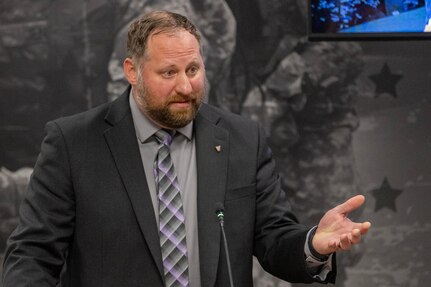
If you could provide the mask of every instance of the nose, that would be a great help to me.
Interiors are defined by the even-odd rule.
[[[191,80],[186,74],[179,74],[177,78],[177,81],[175,89],[178,94],[187,95],[191,93],[193,89],[192,87]]]

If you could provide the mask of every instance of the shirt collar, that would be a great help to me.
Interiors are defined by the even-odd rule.
[[[139,109],[136,103],[132,94],[132,88],[129,95],[129,103],[131,110],[133,121],[135,126],[136,134],[138,138],[141,143],[147,142],[160,128],[154,123],[145,116]],[[193,133],[193,120],[190,123],[183,127],[176,130],[178,135],[178,132],[191,141]]]

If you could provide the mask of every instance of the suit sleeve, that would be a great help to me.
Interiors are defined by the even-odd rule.
[[[19,287],[30,286],[34,287],[51,286],[58,284],[61,271],[64,265],[74,228],[75,207],[69,160],[67,147],[60,129],[55,122],[51,122],[46,125],[47,134],[41,146],[41,152],[37,160],[27,191],[20,208],[20,220],[18,226],[8,239],[3,268],[3,287]]]
[[[256,197],[256,216],[254,253],[263,268],[268,272],[281,279],[294,283],[298,282],[307,283],[318,281],[309,273],[306,265],[304,249],[306,239],[309,228],[298,223],[297,219],[293,213],[285,194],[281,186],[281,182],[279,176],[275,171],[275,163],[272,156],[272,152],[266,142],[266,137],[262,128],[260,128],[259,137],[259,145],[257,158]],[[332,281],[333,276],[328,276],[328,280]]]

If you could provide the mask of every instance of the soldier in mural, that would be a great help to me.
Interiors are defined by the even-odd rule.
[[[397,53],[393,43],[309,42],[306,37],[307,19],[307,1],[295,0],[246,1],[242,0],[212,1],[154,1],[137,0],[91,1],[49,0],[3,2],[0,11],[0,166],[7,167],[3,171],[8,174],[34,164],[43,134],[43,125],[47,120],[83,110],[118,96],[124,85],[123,74],[118,72],[118,64],[124,49],[118,44],[128,23],[142,13],[153,8],[168,9],[186,14],[203,29],[205,46],[204,50],[211,89],[208,100],[218,106],[252,118],[265,126],[283,178],[283,184],[295,206],[300,221],[312,224],[326,206],[339,202],[351,195],[369,190],[379,190],[383,177],[374,182],[361,183],[358,177],[352,142],[360,121],[360,135],[365,134],[366,141],[360,136],[361,150],[373,143],[368,130],[376,125],[373,113],[377,107],[386,107],[381,96],[374,101],[373,84],[359,78],[361,73],[376,74],[386,60],[391,59],[400,65],[417,53],[421,58],[407,74],[408,86],[416,88],[414,92],[404,90],[406,105],[410,107],[413,96],[427,95],[420,106],[427,106],[430,88],[419,90],[430,80],[425,78],[429,68],[420,68],[427,60],[427,43],[409,42],[409,48],[396,43],[402,49]],[[367,277],[370,286],[426,286],[429,281],[429,265],[425,261],[411,258],[428,250],[425,239],[430,233],[428,216],[423,218],[413,196],[400,207],[397,215],[391,210],[367,210],[365,215],[391,218],[391,223],[381,219],[385,227],[372,240],[373,245],[363,245],[361,252],[351,252],[338,258],[342,262],[337,286],[362,286],[364,281],[352,279]],[[266,274],[255,265],[255,286],[289,286]],[[8,203],[0,208],[5,223],[4,238],[17,220],[10,208],[15,204]],[[377,74],[378,85],[395,88],[396,79],[389,72]],[[380,1],[391,13],[406,3],[423,5],[423,1],[397,1]],[[428,170],[424,164],[419,164],[425,175],[417,175],[421,194],[426,195]],[[415,215],[414,224],[395,226],[398,221]],[[359,120],[358,108],[365,97],[365,117]],[[398,168],[396,163],[392,164],[394,170],[414,170],[404,162]],[[418,118],[418,107],[408,115],[408,121]],[[393,137],[389,146],[402,142],[406,137]],[[355,272],[344,280],[345,270],[356,266]],[[429,149],[419,149],[424,160],[429,158]],[[363,151],[359,159],[360,163],[371,156]],[[424,136],[419,140],[410,140],[416,142],[429,143],[429,137]],[[389,256],[394,248],[398,250],[396,258]],[[386,266],[393,266],[394,261],[398,261],[395,272]],[[418,132],[419,122],[410,128]],[[394,102],[386,99],[387,105],[392,108]],[[396,243],[389,241],[391,237],[400,238]],[[416,242],[414,247],[408,246],[410,241]],[[364,53],[361,46],[370,47]],[[429,131],[429,122],[423,125]],[[407,232],[408,226],[416,230]],[[373,48],[378,52],[370,55]]]
[[[51,119],[84,110],[117,97],[120,93],[114,84],[125,80],[115,72],[116,57],[121,57],[124,49],[117,44],[130,21],[149,10],[156,9],[171,9],[188,15],[203,28],[204,53],[209,77],[216,79],[227,64],[235,46],[235,20],[225,1],[128,1],[71,1],[67,0],[57,1],[22,1],[14,3],[2,3],[0,14],[0,166],[3,166],[0,195],[1,233],[0,257],[2,257],[6,239],[17,223],[17,208],[21,199],[21,193],[27,184],[29,177],[24,177],[19,181],[20,193],[16,192],[14,182],[8,174],[22,174],[21,170],[31,170],[25,167],[33,166],[40,148],[44,124]]]
[[[252,18],[260,20],[261,33],[256,33],[244,45],[254,52],[249,54],[245,51],[237,58],[246,59],[247,68],[244,63],[234,58],[232,63],[239,63],[233,69],[245,71],[238,78],[231,77],[231,86],[239,86],[240,91],[245,94],[238,110],[244,115],[262,123],[270,135],[269,139],[277,160],[279,170],[283,179],[283,184],[290,200],[294,202],[300,221],[309,224],[321,216],[321,207],[327,208],[333,202],[340,202],[359,192],[355,180],[352,150],[352,135],[359,125],[354,106],[358,91],[356,81],[363,68],[362,52],[360,46],[355,43],[308,42],[306,38],[307,12],[306,1],[269,1],[258,1],[258,8]],[[352,267],[359,261],[360,254],[355,251],[346,255],[342,254],[339,259],[343,263],[338,273],[337,286],[344,286],[345,276],[345,268]],[[258,272],[256,283],[265,281],[270,286],[277,286],[282,283],[262,272]],[[239,89],[232,89],[227,96],[241,98],[234,93]],[[259,44],[264,41],[267,45],[263,46]],[[239,25],[239,35],[243,31]],[[244,23],[239,17],[238,23]],[[231,104],[236,102],[228,99]],[[249,83],[248,87],[243,83]],[[257,61],[255,55],[259,56]]]
[[[2,253],[6,246],[6,241],[10,234],[16,227],[18,223],[19,211],[19,207],[27,187],[30,176],[32,172],[32,168],[22,168],[13,172],[3,167],[0,170],[0,250],[3,250],[0,254],[0,260],[3,261],[3,257]],[[2,274],[2,266],[0,266],[0,274]]]
[[[300,233],[287,233],[290,228],[299,229],[303,228],[298,224],[289,224],[286,222],[286,225],[283,224],[281,226],[285,225],[286,233],[283,232],[284,236],[286,236],[286,245],[284,244],[279,247],[282,247],[283,252],[288,252],[289,253],[282,257],[290,262],[292,268],[298,263],[292,262],[292,259],[288,259],[291,258],[290,255],[297,254],[298,256],[295,260],[301,261],[307,259],[307,265],[310,269],[307,268],[302,268],[302,270],[298,270],[300,273],[294,272],[289,268],[286,269],[286,272],[280,272],[282,265],[278,266],[279,263],[276,264],[278,262],[277,256],[278,256],[278,253],[273,254],[274,255],[266,259],[269,259],[268,261],[271,264],[267,265],[268,270],[272,264],[271,262],[275,264],[275,270],[273,266],[273,271],[276,275],[285,278],[285,280],[289,280],[289,277],[292,276],[291,278],[296,278],[296,279],[291,279],[295,281],[312,281],[313,280],[321,281],[323,280],[332,282],[334,278],[328,275],[329,272],[334,270],[330,266],[331,265],[331,255],[329,254],[339,250],[347,250],[350,249],[350,246],[359,242],[362,233],[363,234],[366,233],[369,227],[369,223],[364,223],[365,224],[355,223],[345,219],[347,214],[359,207],[363,202],[363,198],[357,197],[352,199],[344,204],[340,205],[330,211],[321,219],[314,236],[314,231],[312,235],[306,235],[306,231],[308,232],[304,227],[303,232],[301,233],[301,239],[299,237],[297,241],[294,236],[292,239],[296,240],[287,240],[291,235]],[[77,264],[76,267],[81,265],[79,262],[76,262],[74,260],[73,254],[76,254],[77,257],[84,256],[84,258],[90,255],[80,254],[79,249],[73,247],[79,247],[79,243],[81,240],[87,240],[85,235],[80,237],[78,233],[76,237],[68,232],[76,229],[76,231],[82,230],[81,229],[79,222],[81,207],[87,206],[88,201],[82,202],[82,205],[79,203],[83,199],[78,196],[79,190],[80,190],[79,186],[85,182],[77,181],[73,186],[76,186],[76,206],[70,200],[65,198],[66,194],[59,194],[53,198],[48,194],[41,195],[41,197],[38,198],[38,195],[41,190],[37,186],[44,189],[43,186],[47,187],[47,191],[57,193],[57,188],[64,191],[63,188],[67,188],[68,184],[64,182],[62,183],[59,182],[59,185],[55,186],[57,184],[53,182],[54,186],[48,187],[51,184],[51,180],[58,177],[57,176],[52,177],[47,183],[42,183],[43,181],[44,175],[42,175],[44,172],[43,171],[46,166],[43,164],[40,167],[42,168],[39,171],[43,172],[40,174],[37,172],[36,172],[32,181],[32,186],[33,188],[29,189],[28,196],[26,196],[25,205],[23,205],[21,215],[20,228],[15,231],[13,236],[9,242],[9,252],[5,262],[9,263],[4,266],[7,266],[7,272],[5,277],[5,282],[16,282],[16,283],[24,278],[22,276],[26,276],[24,274],[19,275],[20,268],[23,268],[23,271],[26,267],[31,269],[36,266],[30,266],[33,265],[29,262],[29,264],[21,265],[21,267],[17,267],[18,269],[13,269],[13,264],[10,262],[19,257],[20,252],[16,252],[15,247],[21,246],[21,239],[17,238],[21,236],[26,237],[27,232],[25,232],[26,221],[29,224],[28,227],[33,226],[36,228],[35,233],[32,234],[36,236],[34,239],[39,236],[37,234],[41,234],[37,231],[39,224],[34,225],[30,222],[36,220],[40,219],[41,221],[50,220],[50,215],[46,219],[45,216],[41,216],[42,214],[37,215],[35,214],[27,217],[28,213],[36,210],[31,207],[33,204],[38,205],[39,203],[45,202],[45,200],[49,200],[54,199],[56,202],[52,202],[49,204],[49,202],[46,202],[47,205],[42,208],[43,211],[46,208],[52,211],[56,214],[51,218],[53,220],[51,223],[44,224],[47,232],[50,233],[50,228],[57,225],[58,220],[61,220],[62,216],[65,221],[58,226],[60,228],[53,233],[53,237],[61,236],[53,243],[58,246],[55,247],[59,261],[57,261],[56,255],[53,254],[55,256],[46,259],[51,262],[51,267],[57,270],[57,275],[51,274],[52,270],[47,270],[48,273],[42,273],[40,275],[48,275],[48,273],[54,276],[49,279],[48,277],[47,280],[51,280],[52,282],[57,282],[59,278],[55,276],[59,276],[65,259],[61,259],[65,255],[61,253],[66,250],[62,248],[68,248],[62,244],[66,243],[62,237],[63,231],[70,234],[64,234],[64,236],[70,236],[70,238],[77,239],[76,245],[72,246],[73,248],[67,251],[66,254],[70,252],[69,258],[70,257],[72,261],[68,261],[65,272],[72,276],[70,280],[73,282],[80,282],[78,278],[73,277],[73,267],[75,262]],[[286,218],[288,221],[291,217],[292,223],[296,221],[296,218],[293,215],[289,216],[290,212],[287,205],[284,209],[280,206],[280,209],[274,206],[273,211],[263,209],[264,207],[271,208],[270,204],[274,203],[270,200],[270,202],[262,201],[263,205],[256,203],[259,211],[264,211],[256,215],[256,227],[254,222],[255,220],[253,216],[254,212],[251,213],[251,218],[244,218],[244,223],[235,218],[235,221],[232,222],[236,222],[246,227],[247,225],[243,225],[247,221],[251,219],[251,225],[248,225],[250,229],[252,238],[248,238],[249,240],[247,240],[251,246],[249,244],[250,254],[246,253],[247,258],[251,259],[251,247],[254,251],[253,244],[251,242],[255,242],[256,244],[270,244],[271,246],[278,246],[278,244],[271,239],[272,235],[275,235],[282,230],[278,231],[278,228],[272,232],[269,232],[272,228],[267,229],[262,227],[262,233],[261,232],[254,234],[253,230],[256,228],[256,231],[259,231],[261,226],[259,225],[262,219],[264,223],[266,220],[271,220],[272,218],[279,217],[275,215],[278,213],[278,210],[286,210],[287,213],[282,216],[280,215],[280,218]],[[137,77],[140,77],[141,73],[136,72],[136,68],[132,69],[129,68],[132,60],[129,58],[126,59],[124,63],[124,67],[128,80],[134,88],[136,84],[133,79]],[[57,209],[63,204],[69,205],[66,209],[71,212],[77,212],[72,215],[74,219],[76,217],[76,227],[74,222],[69,221],[66,210],[63,209]],[[279,194],[278,177],[271,171],[267,175],[275,180],[274,184],[269,185],[278,187],[274,189],[275,195]],[[325,255],[325,260],[321,259],[322,260],[320,263],[319,259],[312,259],[309,258],[315,258],[312,254],[318,254],[316,252],[319,252],[323,254],[328,254],[327,257]],[[238,257],[240,251],[243,250],[242,248],[235,248],[230,250],[237,256],[234,256],[235,261],[242,260]],[[200,43],[198,48],[197,41],[193,41],[195,42],[193,51],[199,54],[199,62],[203,60],[201,59]],[[317,266],[323,266],[324,268],[312,272],[319,275],[319,276],[310,277],[309,273],[306,270],[314,270],[313,268],[317,268]],[[256,246],[256,256],[265,257],[266,258],[266,253],[265,250],[262,250]],[[249,279],[248,276],[252,275],[246,269],[240,278],[247,281]],[[39,163],[44,161],[45,156],[54,155],[49,152],[46,154],[47,150],[44,149],[45,153],[41,153],[40,159]],[[258,194],[260,192],[268,193],[268,195],[263,194],[263,198],[257,197],[262,199],[267,198],[270,199],[271,192],[257,189]],[[300,245],[296,246],[305,251],[305,254],[310,254],[304,257],[304,254],[300,251],[297,253],[296,247],[291,246],[295,242]],[[82,282],[92,282],[90,280],[93,280],[98,277],[92,277],[90,273],[88,277],[83,275],[83,278],[88,278]],[[49,149],[50,143],[49,136],[46,138],[44,147]],[[198,74],[202,78],[202,94],[204,90],[203,86],[205,75],[204,72]],[[257,186],[260,186],[260,176],[263,176],[263,178],[265,180],[265,176],[263,176],[265,173],[256,175],[258,182]],[[184,37],[179,38],[181,39],[182,43],[181,47],[188,44],[191,45],[189,40],[184,43]],[[149,282],[156,282],[154,281],[156,277],[154,275],[151,276],[152,273],[149,273],[147,275],[151,277]],[[195,59],[197,56],[192,55],[187,57],[190,57],[194,64],[197,60]],[[304,240],[306,236],[311,240],[305,243],[305,247],[304,247]],[[163,122],[163,120],[158,120],[161,121],[161,125],[170,125],[170,122],[168,123]],[[238,270],[243,270],[244,267],[241,267],[237,264],[235,265]],[[46,171],[50,170],[50,159],[47,163],[48,164]],[[117,105],[123,101],[115,101],[112,106]],[[156,72],[154,74],[157,79],[160,72]],[[53,160],[52,163],[59,162],[65,162],[62,160],[61,161]],[[208,260],[208,258],[205,256],[200,259],[203,260]],[[38,259],[44,261],[42,254],[42,258],[37,255]],[[83,174],[85,178],[90,179],[88,178],[85,171]],[[160,14],[151,14],[153,18]],[[92,113],[101,109],[92,109]],[[204,232],[202,236],[204,238],[208,234]],[[231,241],[231,244],[236,243],[237,244],[239,241]],[[133,70],[136,75],[134,76],[130,74]],[[97,211],[93,209],[89,210],[90,213]],[[124,212],[125,210],[117,209],[118,212]],[[207,268],[206,265],[202,265],[201,269]],[[120,99],[125,99],[128,94],[125,94],[126,96],[123,96]],[[235,142],[235,137],[232,137],[232,143]],[[109,189],[102,188],[102,191],[108,191]],[[157,53],[163,53],[165,51],[162,48],[160,52]],[[205,108],[201,110],[201,113],[205,113]],[[151,62],[150,67],[152,62],[151,57],[147,61]],[[320,251],[313,251],[314,249],[313,246]],[[100,136],[98,132],[95,133],[95,136]],[[185,33],[185,31],[180,31],[176,33]],[[234,130],[241,130],[239,126]],[[236,172],[236,168],[233,168],[232,172]],[[198,215],[205,217],[201,212]],[[319,255],[314,255],[316,258],[320,258]],[[294,248],[292,254],[290,250],[291,248]],[[199,127],[198,122],[196,121],[197,128]],[[192,35],[186,34],[190,36],[187,37],[192,38]],[[255,170],[251,168],[252,174]],[[265,145],[258,145],[259,148]],[[64,170],[61,168],[58,169],[58,171]],[[43,253],[52,247],[41,252]],[[181,59],[185,57],[181,54]],[[261,169],[263,173],[266,169]],[[269,162],[266,159],[263,162]],[[38,173],[41,177],[38,179]],[[87,249],[88,252],[93,249]],[[153,41],[148,43],[149,46]],[[165,18],[167,14],[161,14],[161,15],[165,15]],[[196,36],[196,40],[200,38]],[[132,135],[132,139],[136,137]],[[266,153],[269,157],[270,153]],[[71,166],[75,165],[71,162]],[[73,200],[75,200],[75,196],[73,196]],[[187,68],[190,64],[187,63]],[[236,180],[236,177],[231,177]],[[281,195],[282,199],[285,196]],[[105,214],[108,216],[109,212]],[[27,219],[31,218],[29,222]],[[109,249],[109,251],[116,251]],[[241,121],[242,124],[246,123]],[[22,245],[24,247],[23,252],[26,248]],[[191,49],[189,47],[187,51]],[[189,121],[193,119],[191,117]],[[205,141],[209,140],[205,138]],[[61,176],[59,178],[61,182]],[[208,194],[209,198],[211,194]],[[269,214],[266,217],[265,214]],[[333,219],[335,222],[331,222]],[[27,240],[23,238],[25,242]],[[46,241],[42,238],[42,241]],[[29,251],[34,248],[30,248]],[[308,248],[312,251],[308,251]],[[46,265],[42,263],[42,265],[39,266]],[[150,270],[149,272],[155,272]],[[208,276],[208,274],[202,273]],[[240,136],[241,139],[244,137]],[[129,38],[131,34],[129,33]],[[166,35],[162,33],[161,35]],[[107,105],[102,105],[107,107]],[[93,135],[93,133],[88,133]],[[261,157],[258,158],[259,161]],[[319,262],[314,262],[316,260]],[[103,272],[104,275],[106,271]],[[95,274],[95,276],[100,273]],[[159,34],[156,34],[159,37]],[[199,78],[196,79],[196,82]],[[135,93],[132,94],[135,96]],[[200,128],[201,131],[203,128]],[[134,134],[134,131],[131,132]],[[202,145],[204,142],[201,142]],[[66,212],[64,215],[63,212]],[[64,226],[66,229],[63,229]],[[301,267],[303,264],[300,264]],[[82,270],[83,273],[85,270]],[[144,74],[148,76],[148,74]],[[181,128],[183,125],[181,124]],[[75,141],[75,137],[73,137]],[[220,150],[220,146],[218,151]],[[98,201],[96,201],[96,205]],[[83,212],[88,214],[87,212]],[[119,218],[123,218],[121,216]],[[253,241],[253,237],[255,241]],[[137,258],[141,258],[138,256]],[[121,270],[119,274],[121,274]],[[13,274],[15,274],[15,278]],[[114,277],[110,279],[114,279]],[[106,175],[102,176],[105,177]],[[93,185],[90,183],[91,186]],[[233,220],[234,218],[230,219]],[[37,250],[38,248],[34,249]],[[116,281],[118,278],[115,279]],[[179,15],[176,16],[179,17]],[[137,82],[140,83],[140,81]],[[131,141],[134,142],[134,140]],[[234,147],[234,145],[231,146]],[[81,172],[78,173],[81,174]],[[41,183],[42,185],[39,185]],[[59,213],[56,212],[59,211]],[[102,228],[103,226],[100,226]],[[201,239],[201,237],[198,238]],[[248,262],[251,263],[251,261]],[[302,275],[300,273],[303,273]],[[98,279],[104,278],[104,277]]]
[[[0,137],[9,141],[1,140],[0,159],[2,163],[12,169],[33,165],[39,148],[39,143],[43,136],[43,126],[47,120],[87,109],[117,97],[120,89],[114,84],[125,80],[117,71],[118,59],[124,56],[123,33],[129,22],[147,11],[161,9],[180,12],[190,16],[202,29],[205,56],[210,84],[217,79],[228,64],[235,45],[235,20],[225,1],[153,1],[145,0],[111,1],[105,0],[83,1],[27,1],[5,4],[0,13],[0,93],[0,116],[3,120],[0,130]]]

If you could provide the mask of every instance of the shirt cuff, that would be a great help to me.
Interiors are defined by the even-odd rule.
[[[306,265],[310,274],[315,278],[321,281],[325,281],[329,273],[333,270],[332,261],[333,254],[325,255],[321,255],[316,252],[311,244],[312,239],[317,228],[317,226],[315,226],[307,233],[307,237],[305,243],[304,249]]]

